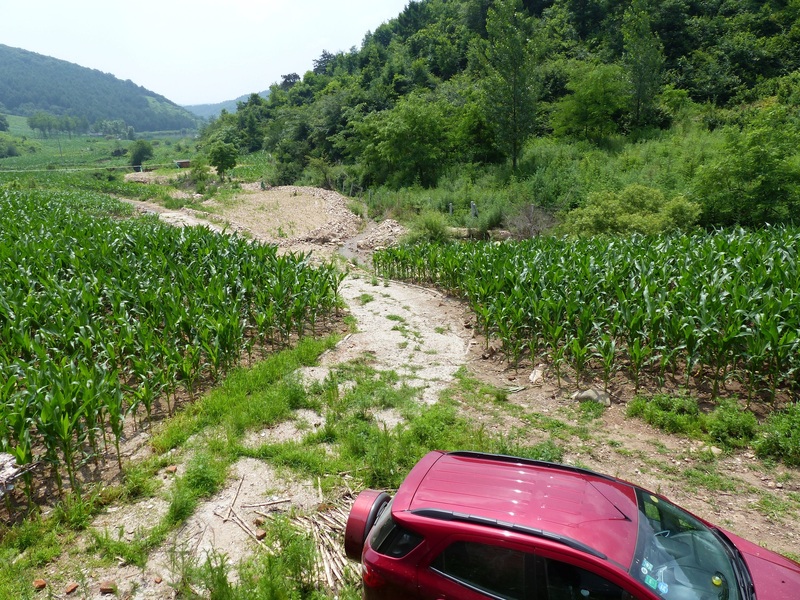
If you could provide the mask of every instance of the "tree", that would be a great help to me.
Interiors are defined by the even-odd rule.
[[[665,58],[662,45],[658,37],[652,31],[647,0],[634,0],[624,14],[622,30],[624,43],[623,63],[626,68],[631,87],[632,95],[633,120],[636,125],[644,125],[652,123],[655,113],[655,99],[661,88]]]
[[[207,151],[209,162],[216,169],[221,181],[223,179],[226,172],[233,169],[236,165],[238,156],[237,148],[234,144],[221,141],[215,141],[208,147]]]
[[[0,131],[9,131],[10,128],[8,120],[6,116],[7,115],[0,114]]]
[[[448,141],[445,109],[443,103],[433,101],[429,95],[413,94],[400,101],[394,109],[371,114],[364,122],[361,133],[367,143],[360,157],[369,178],[378,183],[388,182],[393,188],[417,184],[427,187],[435,186],[447,158]]]
[[[319,75],[332,74],[328,71],[332,69],[335,63],[336,57],[326,50],[323,50],[321,56],[317,59],[313,59],[313,72]]]
[[[141,167],[143,162],[153,157],[154,152],[151,144],[145,140],[137,140],[133,145],[131,149],[131,155],[130,164],[135,167]]]
[[[280,76],[282,80],[280,84],[280,88],[287,92],[290,89],[296,84],[301,81],[300,76],[296,73],[291,73]]]
[[[27,118],[27,123],[30,128],[36,131],[39,131],[42,137],[46,137],[57,128],[58,119],[53,115],[42,111],[38,111]]]
[[[498,143],[512,159],[512,166],[516,170],[524,143],[534,130],[536,122],[536,104],[540,94],[540,86],[535,73],[536,54],[531,21],[523,12],[521,0],[498,0],[488,12],[486,26],[488,34],[488,44],[486,48],[486,76],[484,80],[484,89],[487,105],[487,114],[498,136]]]
[[[569,82],[565,85],[572,93],[563,98],[554,109],[551,124],[557,134],[588,139],[601,138],[616,131],[618,127],[617,122],[629,104],[630,96],[624,70],[618,65],[579,63],[574,66]]]
[[[791,108],[779,105],[764,108],[756,112],[743,128],[733,127],[727,131],[724,150],[717,160],[701,167],[696,180],[694,192],[703,209],[702,224],[706,226],[758,226],[768,223],[772,224],[796,222],[800,209],[800,167],[796,159],[796,150],[800,141],[800,126]]]
[[[698,220],[701,210],[700,206],[679,195],[667,201],[662,191],[637,184],[631,184],[620,192],[608,191],[597,192],[589,196],[585,205],[568,213],[562,228],[565,232],[575,235],[596,235],[601,234],[622,235],[632,233],[655,234],[676,229],[685,229],[694,225]]]

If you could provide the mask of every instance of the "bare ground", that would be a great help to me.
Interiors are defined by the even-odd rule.
[[[518,412],[489,407],[479,412],[464,401],[463,414],[483,425],[487,432],[512,436],[525,425],[520,415],[536,413],[584,428],[584,434],[558,440],[567,446],[565,461],[609,473],[665,494],[697,514],[775,551],[800,553],[800,521],[796,512],[800,490],[800,472],[779,466],[766,467],[747,451],[716,457],[716,472],[734,484],[731,492],[711,492],[685,475],[702,471],[716,450],[664,433],[625,417],[625,403],[632,395],[625,381],[615,387],[612,404],[598,420],[581,422],[570,382],[557,386],[553,373],[544,366],[541,380],[530,382],[531,366],[512,370],[474,334],[471,316],[462,304],[437,292],[401,283],[376,280],[369,271],[354,268],[341,287],[359,331],[344,338],[335,349],[323,355],[320,366],[304,370],[305,380],[323,379],[332,366],[368,354],[374,367],[399,372],[407,383],[419,387],[421,402],[435,403],[440,392],[452,384],[456,372],[463,367],[479,381],[508,391],[505,402],[520,408]],[[50,566],[47,574],[54,597],[61,597],[67,581],[81,581],[82,598],[99,598],[99,582],[110,579],[116,583],[119,597],[153,600],[175,597],[169,583],[175,577],[181,552],[199,556],[211,549],[225,553],[233,563],[253,552],[258,544],[245,529],[256,529],[257,512],[291,510],[306,512],[319,510],[322,499],[315,482],[293,479],[262,461],[247,458],[236,464],[225,488],[199,507],[192,518],[151,556],[144,570],[124,565],[100,569],[75,564],[73,559]],[[371,249],[392,243],[404,230],[392,222],[368,227],[347,209],[348,200],[332,191],[293,187],[264,190],[250,185],[232,204],[207,206],[205,211],[168,211],[157,205],[133,202],[140,210],[159,214],[163,220],[178,225],[201,225],[238,232],[258,240],[277,243],[286,251],[312,252],[318,260],[328,260],[339,250],[353,263],[368,265]],[[90,527],[126,539],[155,524],[167,510],[167,501],[161,497],[110,507]],[[293,420],[249,435],[251,441],[290,439],[322,424],[323,418],[312,411],[303,411]],[[133,459],[148,452],[146,433],[131,438],[125,451]],[[175,468],[160,473],[166,491],[186,457],[175,456]],[[391,428],[402,418],[388,410],[379,417]],[[85,536],[75,541],[76,549],[87,545]],[[248,527],[244,527],[229,514],[234,511]]]

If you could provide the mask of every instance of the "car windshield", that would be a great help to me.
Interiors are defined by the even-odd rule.
[[[737,566],[733,563],[732,554],[721,537],[701,522],[676,506],[652,494],[637,489],[638,508],[640,513],[636,551],[631,568],[631,574],[664,598],[670,600],[744,600],[737,580]]]

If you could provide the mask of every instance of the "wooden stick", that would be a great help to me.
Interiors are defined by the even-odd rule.
[[[234,497],[230,505],[229,506],[227,515],[223,522],[225,522],[230,519],[234,504],[238,498],[239,493],[243,483],[245,477],[244,474],[241,478]]]
[[[291,502],[291,499],[282,499],[262,503],[250,504],[245,504],[241,505],[241,508],[255,508],[266,507],[275,505],[283,503]]]
[[[254,540],[263,547],[266,547],[262,540],[259,540],[256,535],[248,525],[241,519],[237,513],[233,512],[233,520]]]

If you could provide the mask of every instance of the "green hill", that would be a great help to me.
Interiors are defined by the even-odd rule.
[[[197,116],[205,119],[218,117],[223,110],[230,112],[236,112],[239,102],[245,102],[250,98],[250,93],[239,97],[233,100],[224,101],[219,103],[191,105],[182,105],[187,110]],[[269,95],[269,90],[258,92],[258,95],[266,99]]]
[[[122,120],[137,131],[156,131],[192,129],[197,126],[197,117],[171,101],[129,81],[122,81],[112,75],[64,61],[0,44],[0,112],[26,116],[42,111],[56,115],[68,115],[87,120],[90,124],[102,120]]]
[[[233,113],[220,116],[203,131],[207,141],[237,144],[241,153],[265,151],[276,163],[262,177],[271,184],[322,184],[349,193],[364,191],[371,213],[414,216],[430,211],[446,217],[453,226],[485,228],[522,222],[521,230],[537,230],[556,217],[577,233],[654,231],[695,224],[710,227],[796,222],[800,201],[800,3],[780,0],[422,0],[410,2],[398,16],[366,34],[360,48],[333,54],[324,51],[303,76],[292,74],[271,87],[268,100],[253,95]]]

